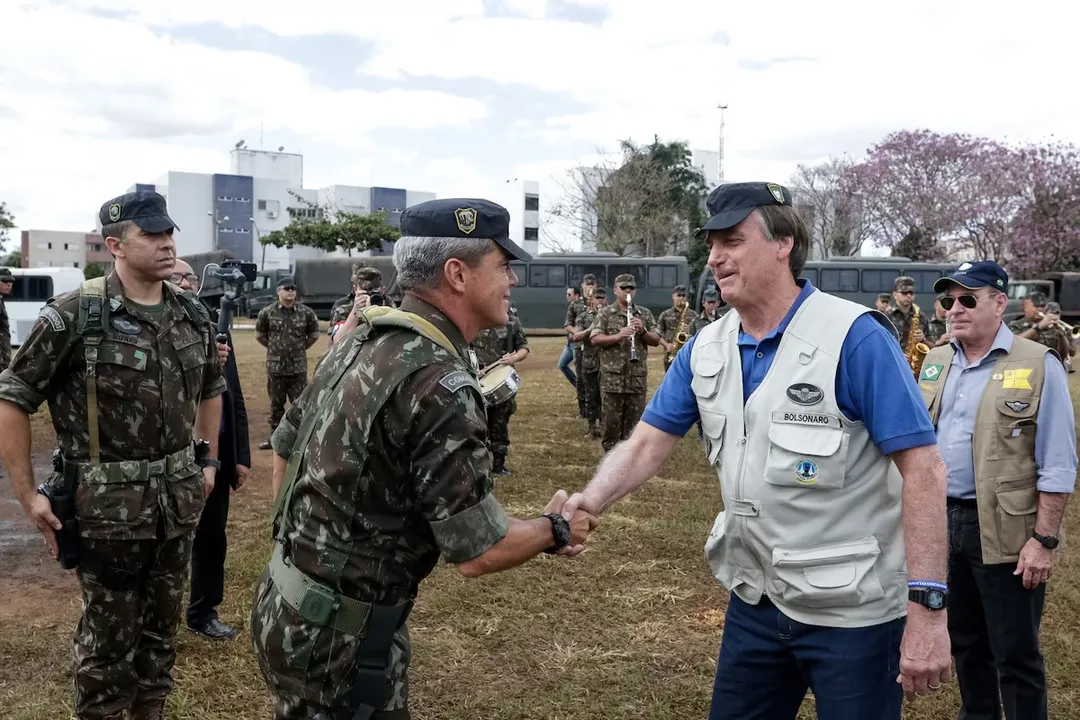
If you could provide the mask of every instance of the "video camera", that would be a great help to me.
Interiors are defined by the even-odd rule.
[[[216,341],[223,343],[227,342],[228,334],[237,300],[243,297],[245,287],[248,282],[254,282],[257,276],[257,265],[252,262],[229,259],[223,260],[220,264],[214,263],[207,264],[203,270],[203,284],[204,286],[207,274],[222,281],[226,288],[220,300],[217,324]]]

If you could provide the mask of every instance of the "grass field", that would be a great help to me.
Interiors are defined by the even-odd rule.
[[[706,717],[727,594],[713,579],[703,558],[703,545],[721,501],[716,481],[692,432],[657,476],[641,492],[622,501],[605,514],[587,552],[574,559],[543,556],[509,573],[468,581],[443,564],[421,585],[420,597],[410,621],[414,653],[411,675],[411,707],[417,719],[622,718],[685,719]],[[226,601],[220,609],[224,620],[244,630],[232,643],[214,643],[180,629],[175,690],[169,700],[169,718],[208,720],[269,718],[271,704],[252,655],[248,618],[252,586],[264,566],[269,552],[270,453],[254,449],[253,473],[247,486],[233,496],[229,530]],[[50,720],[71,717],[71,634],[81,608],[74,578],[46,557],[39,539],[26,543],[0,563],[0,718],[7,720]],[[537,338],[523,368],[518,410],[511,423],[510,477],[496,479],[496,495],[512,514],[537,515],[556,489],[576,490],[586,483],[602,454],[598,443],[584,439],[585,422],[577,419],[573,390],[556,369],[561,339]],[[1051,718],[1080,718],[1080,569],[1071,543],[1060,552],[1045,614],[1042,634],[1051,686]],[[252,448],[266,436],[267,402],[261,350],[248,332],[237,332],[237,352],[251,420]],[[909,703],[904,718],[936,720],[955,717],[959,702],[954,682],[939,694]],[[36,457],[52,448],[46,411],[34,417]],[[655,352],[650,359],[650,385],[655,389],[663,368]],[[799,717],[815,717],[810,699]],[[322,340],[309,354],[315,359],[325,345]]]

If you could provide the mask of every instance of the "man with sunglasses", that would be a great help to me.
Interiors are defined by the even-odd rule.
[[[938,444],[947,468],[949,549],[949,629],[963,705],[959,716],[972,720],[1005,719],[1044,720],[1048,715],[1045,673],[1038,637],[1047,581],[1052,572],[1060,527],[1075,481],[1077,462],[1074,416],[1065,372],[1053,350],[1022,336],[1014,336],[1002,320],[1007,304],[1008,275],[994,261],[963,263],[957,272],[936,282],[934,291],[947,293],[941,300],[953,330],[953,341],[929,351],[922,366],[918,384],[936,427]]]
[[[893,299],[896,306],[887,314],[897,331],[897,337],[902,347],[905,343],[911,328],[911,324],[917,305],[914,301],[915,291],[915,282],[913,278],[905,276],[895,278],[894,284]],[[923,342],[929,333],[929,319],[926,313],[919,308],[918,326],[915,330],[915,342]]]
[[[270,399],[271,410],[269,420],[270,434],[258,447],[263,450],[272,449],[270,438],[284,414],[286,399],[295,404],[306,386],[308,369],[306,351],[318,340],[319,330],[318,317],[312,309],[297,301],[297,287],[293,277],[287,276],[280,279],[277,284],[277,301],[263,308],[258,315],[255,326],[256,340],[266,348],[267,391]]]

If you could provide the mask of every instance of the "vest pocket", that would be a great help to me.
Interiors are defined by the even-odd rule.
[[[797,606],[820,608],[853,607],[884,598],[884,591],[874,566],[881,551],[875,536],[805,548],[774,548],[772,560],[775,577],[771,583],[770,594],[776,594],[781,601]]]
[[[770,484],[779,486],[830,489],[842,488],[845,484],[847,454],[849,438],[843,429],[837,427],[774,423],[769,428],[770,443],[765,468],[765,480]]]
[[[1034,484],[1025,483],[1023,487],[1000,487],[996,490],[997,512],[999,527],[998,535],[1002,555],[1017,555],[1032,535],[1037,517],[1038,501],[1038,491]]]
[[[703,434],[706,441],[705,452],[710,464],[716,465],[723,446],[723,439],[726,422],[726,414],[699,407],[699,417]]]

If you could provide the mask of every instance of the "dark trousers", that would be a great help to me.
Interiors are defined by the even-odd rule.
[[[902,686],[898,684],[900,644],[905,622],[903,618],[868,627],[856,628],[835,628],[805,625],[787,617],[765,596],[757,606],[751,606],[732,594],[728,606],[715,680],[709,720],[794,720],[808,689],[813,689],[818,719],[823,720],[900,720],[903,695]]]
[[[189,625],[200,623],[217,617],[216,608],[223,601],[225,561],[227,546],[226,529],[231,489],[226,478],[219,475],[212,491],[208,497],[194,539],[191,560],[191,591],[186,616]]]
[[[1039,647],[1038,636],[1045,595],[1045,583],[1032,590],[1024,589],[1021,576],[1015,576],[1016,563],[986,565],[982,562],[979,521],[976,508],[951,501],[948,510],[949,546],[949,597],[948,618],[951,643],[962,700],[959,720],[1000,720],[1002,713],[1007,720],[1047,720],[1048,701],[1043,658]]]

